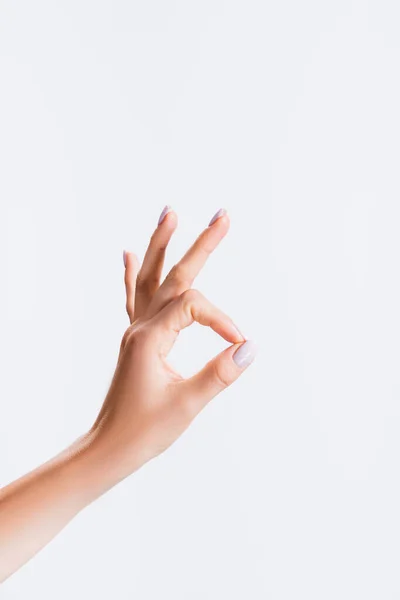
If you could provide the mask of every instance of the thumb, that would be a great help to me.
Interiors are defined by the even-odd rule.
[[[200,409],[206,404],[215,396],[235,381],[253,361],[257,352],[257,346],[253,341],[248,340],[242,343],[233,345],[223,351],[210,361],[197,373],[191,377],[185,380],[184,384],[190,397],[195,397],[200,404]]]

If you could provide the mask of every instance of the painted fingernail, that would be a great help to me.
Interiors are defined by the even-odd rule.
[[[159,218],[158,222],[158,226],[162,223],[167,214],[172,210],[171,206],[167,205],[166,205],[162,211]]]
[[[256,344],[252,341],[248,340],[241,345],[236,351],[233,355],[233,359],[236,365],[240,368],[244,368],[251,364],[255,357],[257,352],[257,348]]]
[[[123,259],[124,265],[126,268],[126,261],[127,253],[125,249],[123,252]]]
[[[227,212],[225,209],[222,208],[217,211],[217,212],[212,218],[209,224],[209,226],[213,225],[217,219],[218,219],[228,213]]]

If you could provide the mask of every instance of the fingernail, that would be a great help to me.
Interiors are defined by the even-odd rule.
[[[125,249],[123,252],[123,259],[124,265],[126,268],[126,257],[127,253]]]
[[[213,225],[215,221],[226,214],[227,214],[227,211],[221,207],[212,218],[209,224],[209,226]]]
[[[162,211],[159,218],[158,222],[158,226],[162,223],[167,214],[172,210],[171,206],[167,205],[166,205]]]
[[[257,348],[256,344],[252,341],[248,340],[241,345],[236,351],[233,355],[233,359],[236,365],[240,368],[244,368],[251,364],[255,357],[257,352]]]

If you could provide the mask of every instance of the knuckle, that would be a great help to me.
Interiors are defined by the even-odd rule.
[[[127,328],[123,336],[121,344],[121,347],[126,350],[131,350],[139,345],[142,345],[143,340],[146,336],[146,328],[141,323],[140,325],[137,321]]]
[[[125,351],[131,352],[133,349],[137,347],[138,339],[137,335],[133,330],[127,338],[125,345]]]
[[[125,332],[124,333],[121,342],[121,349],[125,349],[125,348],[127,345],[129,338],[132,333],[132,326],[129,326]]]
[[[136,284],[136,292],[143,294],[148,294],[152,292],[158,285],[158,281],[156,277],[152,275],[148,275],[144,276],[139,273],[137,277]]]
[[[198,247],[198,252],[203,255],[204,255],[206,259],[211,253],[213,249],[209,239],[209,230],[207,229],[199,236],[197,245]]]
[[[168,243],[164,241],[165,242],[161,242],[159,234],[159,229],[157,228],[151,236],[149,246],[155,258],[158,260],[162,258],[165,252]]]
[[[196,302],[201,298],[201,294],[198,290],[191,288],[186,290],[181,294],[181,300],[184,305],[190,305]]]
[[[158,245],[157,242],[159,230],[158,227],[157,227],[153,232],[150,237],[149,247],[153,248],[152,249]]]
[[[187,277],[186,271],[185,267],[182,264],[178,263],[177,264],[173,266],[168,275],[168,279],[173,282],[176,283],[182,283],[186,281]]]
[[[218,386],[222,389],[224,389],[230,385],[230,383],[231,383],[227,374],[221,366],[219,362],[216,362],[213,366],[213,375],[216,382]]]

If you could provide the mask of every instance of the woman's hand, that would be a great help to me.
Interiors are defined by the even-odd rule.
[[[220,210],[184,256],[171,270],[160,286],[160,279],[167,245],[177,224],[176,214],[166,206],[152,237],[141,268],[135,255],[124,252],[126,296],[126,307],[131,324],[123,337],[116,371],[104,404],[91,432],[97,450],[103,461],[107,460],[112,484],[129,474],[148,460],[158,455],[176,440],[199,412],[212,398],[235,380],[254,358],[255,346],[244,338],[231,319],[190,286],[211,253],[229,230],[229,219],[225,211]],[[180,331],[194,322],[210,327],[232,345],[213,359],[198,373],[185,380],[167,363],[167,357]]]
[[[210,254],[228,231],[229,221],[224,211],[220,210],[179,263],[175,265],[160,286],[160,279],[166,246],[176,226],[176,215],[167,209],[163,211],[140,270],[135,255],[125,252],[126,272],[127,310],[131,323],[123,337],[115,374],[100,413],[91,429],[58,456],[7,486],[0,491],[0,582],[20,567],[53,538],[78,512],[119,481],[164,450],[180,435],[209,400],[237,378],[254,357],[255,346],[243,337],[230,318],[212,305],[198,292],[191,289],[193,281]],[[167,356],[180,331],[195,321],[210,327],[232,344],[206,365],[200,372],[185,380],[167,364]]]

